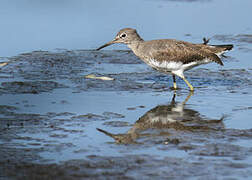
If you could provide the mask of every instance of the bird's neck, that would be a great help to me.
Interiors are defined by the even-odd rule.
[[[130,49],[134,52],[134,54],[138,56],[138,51],[140,44],[144,42],[145,41],[141,39],[141,40],[136,41],[132,42],[129,44],[127,44]]]

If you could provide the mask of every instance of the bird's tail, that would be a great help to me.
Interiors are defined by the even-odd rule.
[[[224,51],[228,51],[232,49],[233,48],[233,44],[226,44],[224,45],[210,45],[212,46],[223,49]]]
[[[227,51],[232,50],[233,46],[233,44],[229,44],[219,45],[212,45],[212,44],[209,46],[213,46],[216,47],[220,49],[222,49],[222,51]],[[208,45],[208,44],[210,40],[211,39],[206,39],[204,36],[203,40],[203,44],[206,45]]]

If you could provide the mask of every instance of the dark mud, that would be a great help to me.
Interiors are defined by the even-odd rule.
[[[146,66],[129,51],[93,51],[79,50],[73,51],[62,50],[54,52],[37,51],[10,58],[8,65],[1,67],[0,85],[0,179],[156,179],[249,179],[252,174],[252,151],[251,142],[252,138],[251,109],[252,69],[235,67],[226,69],[216,69],[217,65],[212,68],[203,67],[189,71],[185,74],[196,89],[194,94],[188,93],[187,86],[179,78],[177,82],[180,89],[175,93],[171,90],[172,82],[171,77],[157,72]],[[89,74],[114,78],[113,82],[84,78]],[[234,57],[227,57],[224,61],[227,65]]]
[[[88,156],[86,160],[71,160],[60,165],[52,164],[48,165],[42,164],[33,164],[33,165],[24,163],[22,166],[17,166],[6,170],[11,174],[16,176],[20,179],[24,178],[23,174],[26,174],[26,179],[107,179],[109,176],[109,179],[151,179],[161,177],[167,179],[191,179],[203,177],[209,179],[215,179],[219,177],[224,177],[228,179],[234,178],[232,170],[237,171],[237,177],[248,178],[250,174],[245,176],[243,170],[251,168],[251,166],[246,164],[233,163],[227,160],[220,160],[217,162],[214,160],[203,158],[195,159],[191,162],[181,158],[177,158],[167,157],[163,159],[159,159],[148,155],[143,155],[139,156],[133,155],[126,155],[125,158],[118,157]],[[17,170],[18,168],[18,173],[13,173]],[[208,174],[210,170],[212,174]],[[190,171],[186,170],[190,168]],[[213,167],[215,168],[208,168]]]
[[[165,91],[170,87],[168,83],[171,83],[171,78],[165,74],[161,74],[145,66],[140,60],[136,58],[132,52],[126,51],[103,51],[99,52],[95,51],[70,51],[54,53],[40,51],[25,54],[12,58],[11,61],[16,63],[11,63],[0,70],[2,74],[9,75],[6,77],[2,78],[2,84],[0,93],[28,93],[32,93],[37,94],[41,92],[47,92],[59,88],[69,88],[73,90],[73,92],[90,91],[146,91],[150,92],[157,91]],[[196,70],[187,72],[187,74],[190,80],[196,87],[212,85],[223,86],[230,89],[239,87],[243,85],[251,86],[252,82],[251,77],[252,69],[242,69],[222,70],[217,71],[201,68]],[[101,75],[114,78],[116,80],[110,81],[104,81],[97,79],[88,79],[84,76],[92,73],[98,76]],[[22,80],[10,82],[8,76],[12,78],[17,78]],[[178,79],[178,84],[185,87],[182,80]]]

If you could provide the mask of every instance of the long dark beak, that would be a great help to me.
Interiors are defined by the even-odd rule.
[[[115,39],[111,41],[96,49],[97,51],[110,45],[116,43],[116,40]]]

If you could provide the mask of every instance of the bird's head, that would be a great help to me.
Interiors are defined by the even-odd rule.
[[[111,41],[110,41],[102,46],[96,49],[99,50],[108,46],[112,44],[119,43],[127,44],[127,45],[138,41],[142,41],[141,37],[140,37],[135,29],[129,28],[123,28],[125,29],[121,29],[117,34],[115,38]]]

